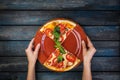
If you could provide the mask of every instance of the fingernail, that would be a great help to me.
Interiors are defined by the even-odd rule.
[[[82,44],[84,44],[84,40],[82,40]]]
[[[40,46],[40,43],[37,45]]]

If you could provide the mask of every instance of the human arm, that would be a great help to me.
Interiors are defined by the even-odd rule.
[[[87,36],[87,40],[88,44],[86,45],[87,44],[83,41],[82,41],[83,55],[83,73],[82,80],[92,80],[91,66],[91,62],[92,58],[96,51],[96,50],[89,38]]]
[[[38,54],[40,48],[40,44],[37,45],[34,51],[33,49],[34,45],[33,47],[34,37],[30,42],[27,49],[25,51],[27,56],[28,62],[28,67],[27,80],[36,80],[35,77],[35,65],[37,60]]]

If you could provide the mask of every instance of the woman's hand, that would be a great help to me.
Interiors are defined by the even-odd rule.
[[[25,51],[27,56],[28,62],[28,69],[27,80],[36,80],[35,75],[35,64],[37,60],[38,54],[40,48],[40,44],[37,45],[34,51],[33,49],[34,45],[33,47],[34,37],[30,42],[28,47]]]
[[[83,73],[82,80],[92,80],[91,66],[91,60],[96,51],[96,50],[89,38],[87,36],[87,40],[88,44],[87,43],[86,45],[84,41],[82,41],[83,55],[83,65],[84,65],[83,69]]]
[[[30,42],[28,47],[25,51],[27,56],[28,62],[28,64],[32,66],[33,64],[34,66],[36,62],[38,57],[38,53],[40,48],[40,44],[37,45],[34,51],[33,49],[34,45],[33,47],[34,37]]]
[[[89,38],[87,36],[87,40],[88,44],[84,44],[86,43],[83,41],[82,41],[83,55],[83,64],[87,64],[91,63],[91,60],[96,51],[96,50]]]

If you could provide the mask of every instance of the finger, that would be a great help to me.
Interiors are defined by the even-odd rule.
[[[84,41],[84,39],[82,42],[83,54],[86,53],[87,50],[86,45]]]
[[[40,48],[40,44],[38,44],[35,49],[34,54],[37,55],[38,55],[39,50]]]
[[[87,39],[88,45],[87,43],[88,48],[93,48],[94,47],[90,39],[89,38],[88,36]]]
[[[94,47],[91,49],[92,55],[94,55],[96,51],[96,49]]]
[[[33,48],[34,37],[30,42],[28,48],[31,49]]]

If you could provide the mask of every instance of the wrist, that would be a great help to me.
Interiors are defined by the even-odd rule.
[[[31,68],[35,68],[35,64],[33,63],[28,63],[28,67]]]
[[[91,62],[89,61],[83,61],[83,65],[85,66],[89,66],[90,67],[91,66]]]

